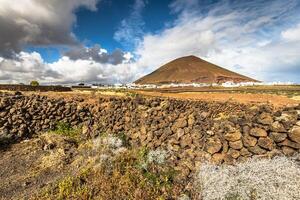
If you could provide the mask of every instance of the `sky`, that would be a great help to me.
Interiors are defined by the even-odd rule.
[[[32,80],[37,80],[43,84],[58,84],[95,83],[109,84],[118,83],[129,83],[158,68],[162,65],[176,58],[189,55],[194,55],[225,68],[265,82],[291,82],[300,83],[300,0],[249,0],[245,1],[235,0],[21,0],[0,0],[0,83],[28,83]]]

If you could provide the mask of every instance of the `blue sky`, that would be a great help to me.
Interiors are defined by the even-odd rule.
[[[154,70],[163,64],[173,59],[192,54],[231,70],[241,73],[266,82],[300,82],[300,15],[300,0],[251,0],[247,1],[231,0],[84,0],[29,0],[25,1],[11,0],[0,0],[0,82],[27,82],[33,79],[37,79],[44,83],[75,83],[79,82],[100,83],[128,83]]]
[[[135,0],[118,0],[116,1],[107,0],[99,2],[97,12],[90,12],[85,9],[81,9],[76,12],[77,18],[77,23],[74,27],[74,32],[78,38],[82,41],[86,41],[88,45],[96,43],[100,44],[108,50],[112,51],[117,48],[121,48],[126,51],[133,51],[134,49],[133,44],[129,45],[125,45],[118,41],[114,39],[114,35],[120,25],[122,20],[130,16],[134,6]],[[145,1],[145,7],[141,11],[141,20],[145,24],[140,27],[144,32],[155,32],[160,30],[164,28],[165,24],[175,19],[175,15],[171,14],[168,6],[171,1],[169,0],[163,0],[159,1]]]

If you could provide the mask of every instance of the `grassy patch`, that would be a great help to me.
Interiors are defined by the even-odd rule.
[[[140,166],[147,158],[147,154],[148,150],[144,149],[131,149],[115,155],[112,159],[112,163],[108,164],[103,163],[99,166],[90,168],[87,170],[81,170],[80,175],[72,177],[68,176],[59,181],[49,190],[40,197],[42,199],[104,199],[116,200],[123,199],[142,199],[157,200],[174,199],[182,194],[183,186],[173,181],[176,174],[172,167],[168,164],[160,165],[153,163],[148,163],[147,168],[141,168]]]
[[[71,125],[69,123],[63,122],[62,121],[57,123],[54,130],[52,131],[53,133],[65,136],[70,137],[75,139],[78,138],[81,132],[81,128],[75,128],[71,127]]]
[[[107,166],[111,169],[107,169],[105,165],[95,172],[98,178],[95,183],[100,199],[168,199],[178,195],[181,190],[179,185],[174,182],[174,178],[176,174],[172,167],[167,164],[163,165],[159,165],[152,163],[148,164],[147,168],[141,168],[141,163],[144,163],[146,158],[146,149],[136,149],[134,150],[129,150],[118,155],[114,158],[112,166]]]
[[[58,181],[58,182],[51,186],[46,188],[46,190],[36,197],[33,199],[45,199],[56,200],[75,199],[86,200],[93,199],[93,188],[88,184],[86,171],[84,171],[84,172],[77,176],[68,176]]]
[[[68,176],[53,184],[39,199],[101,199],[105,200],[108,199],[112,200],[116,199],[146,199],[153,200],[175,199],[184,193],[184,185],[176,179],[177,173],[174,169],[172,163],[168,162],[167,157],[167,152],[163,150],[150,150],[146,148],[133,148],[131,147],[125,134],[111,135],[103,134],[99,137],[87,143],[93,146],[79,151],[84,152],[84,159],[80,165],[70,165],[79,167],[80,172],[72,176]],[[64,124],[63,124],[56,129],[58,134],[68,135],[72,129]],[[70,172],[74,169],[71,167]]]

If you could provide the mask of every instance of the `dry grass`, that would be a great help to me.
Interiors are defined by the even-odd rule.
[[[151,163],[147,165],[146,169],[140,167],[142,162],[144,162],[143,150],[129,150],[118,155],[114,158],[112,167],[107,168],[103,166],[96,171],[94,175],[98,178],[93,183],[97,189],[97,194],[95,195],[101,199],[168,199],[179,195],[182,189],[180,185],[176,185],[174,182],[175,171],[167,165],[162,166]]]
[[[199,199],[208,200],[213,200],[218,199],[223,200],[254,200],[258,199],[265,200],[295,200],[300,199],[300,170],[299,161],[293,158],[281,157],[276,157],[270,160],[266,159],[261,160],[257,159],[253,159],[246,162],[238,164],[235,166],[217,166],[210,164],[206,164],[202,166],[197,177],[197,183],[199,195]]]
[[[167,159],[167,153],[162,150],[151,151],[144,148],[131,148],[125,145],[127,140],[122,135],[118,137],[109,135],[104,135],[91,141],[88,146],[89,152],[86,156],[83,166],[79,173],[68,176],[62,179],[50,187],[41,195],[35,199],[101,199],[105,200],[134,199],[144,199],[155,200],[174,199],[183,194],[184,186],[174,181],[177,173]]]

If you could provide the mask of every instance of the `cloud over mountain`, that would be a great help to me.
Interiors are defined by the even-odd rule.
[[[178,18],[174,21],[173,25],[167,27],[160,32],[145,35],[137,47],[135,52],[140,59],[138,61],[144,70],[143,74],[147,74],[168,61],[183,56],[192,54],[203,58],[219,65],[224,66],[231,70],[265,81],[276,81],[299,80],[300,68],[300,59],[297,52],[300,52],[300,41],[298,36],[299,26],[290,26],[300,22],[300,2],[296,0],[291,0],[283,1],[279,0],[265,1],[261,0],[255,1],[221,1],[211,4],[200,3],[200,1],[192,0],[185,1],[177,0],[170,5],[172,13],[178,13]],[[283,71],[287,76],[282,76]],[[286,22],[290,22],[289,27]]]

